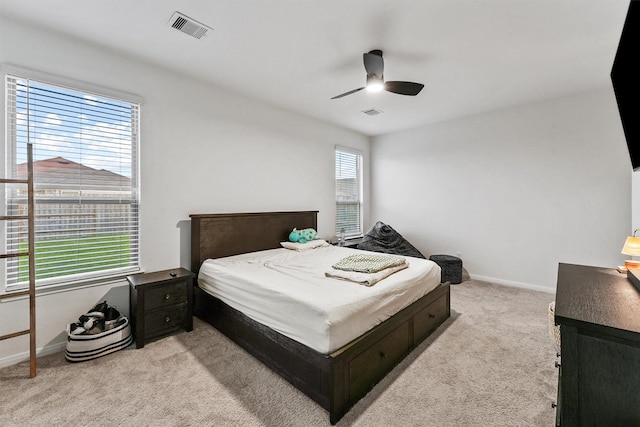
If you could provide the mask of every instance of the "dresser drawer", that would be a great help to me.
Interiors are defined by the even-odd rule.
[[[410,335],[408,323],[404,323],[388,335],[368,348],[355,358],[349,364],[349,390],[350,396],[355,396],[362,395],[368,391],[396,365],[407,353],[410,347]]]
[[[414,320],[414,344],[419,343],[434,330],[445,320],[448,318],[448,304],[447,295],[442,295],[441,297],[434,301],[427,307],[415,315]]]
[[[155,337],[155,336],[167,334],[183,327],[186,317],[186,303],[185,303],[167,307],[151,312],[146,313],[144,316],[144,328],[147,338]]]
[[[186,280],[152,288],[146,291],[144,297],[145,311],[148,311],[163,307],[169,306],[180,303],[186,303],[187,301],[188,282]]]

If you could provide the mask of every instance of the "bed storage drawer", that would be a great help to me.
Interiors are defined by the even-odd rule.
[[[408,323],[404,323],[350,361],[349,366],[349,396],[361,396],[369,390],[395,366],[409,351],[411,347],[411,337]]]
[[[414,322],[414,345],[416,345],[424,340],[424,338],[428,336],[445,320],[449,317],[449,308],[448,295],[444,294],[434,301],[427,307],[415,315]]]

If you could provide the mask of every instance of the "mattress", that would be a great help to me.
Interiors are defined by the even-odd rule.
[[[328,354],[348,343],[436,288],[440,282],[440,267],[432,261],[418,258],[406,257],[409,267],[399,271],[378,282],[373,286],[366,286],[346,280],[326,277],[325,273],[338,261],[355,253],[372,253],[354,249],[332,246],[324,246],[312,250],[298,251],[280,248],[216,259],[207,259],[199,269],[198,282],[200,288],[256,321],[323,354]]]

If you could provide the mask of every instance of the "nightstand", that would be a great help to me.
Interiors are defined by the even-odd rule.
[[[363,241],[363,237],[361,237],[357,238],[347,239],[344,244],[343,247],[352,248],[354,249],[357,248],[358,244],[362,242]]]
[[[130,318],[137,348],[142,348],[146,342],[158,337],[172,333],[180,329],[184,329],[188,332],[193,330],[193,296],[192,283],[194,274],[188,270],[181,268],[126,276],[130,286]]]

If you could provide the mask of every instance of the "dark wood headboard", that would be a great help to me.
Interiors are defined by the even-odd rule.
[[[292,229],[317,228],[317,211],[295,211],[289,212],[232,213],[222,214],[191,214],[191,271],[197,274],[203,261],[210,258],[217,258],[250,252],[281,247],[280,242],[287,240]]]

